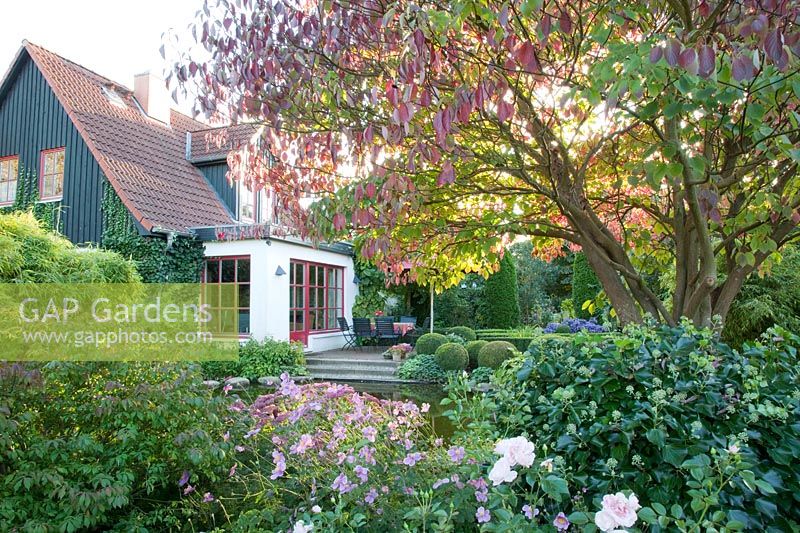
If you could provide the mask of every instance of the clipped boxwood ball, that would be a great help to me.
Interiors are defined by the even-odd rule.
[[[442,345],[436,350],[435,355],[436,361],[443,370],[448,371],[458,371],[467,369],[469,361],[469,356],[467,350],[463,345],[456,343],[447,343]]]
[[[473,341],[477,339],[477,335],[473,329],[465,326],[456,326],[450,328],[448,332],[459,336],[468,342]]]
[[[433,355],[440,346],[448,342],[447,336],[437,333],[426,333],[419,337],[416,343],[415,347],[418,354],[428,354]]]
[[[565,334],[569,334],[572,333],[570,326],[566,324],[560,324],[562,325],[557,326],[555,330],[555,333]]]
[[[509,342],[505,341],[493,341],[488,343],[480,349],[478,356],[478,365],[482,367],[498,368],[502,362],[511,357],[517,353],[515,346]]]
[[[475,341],[468,342],[465,347],[468,353],[469,357],[469,364],[470,368],[478,368],[478,355],[480,351],[489,341],[483,340],[473,340]]]

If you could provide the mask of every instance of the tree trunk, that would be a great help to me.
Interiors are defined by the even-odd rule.
[[[628,287],[626,287],[616,269],[609,264],[601,250],[591,240],[581,245],[590,265],[593,269],[617,315],[618,320],[623,324],[642,322],[642,315]]]

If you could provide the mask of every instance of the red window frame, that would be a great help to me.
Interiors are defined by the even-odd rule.
[[[8,195],[8,187],[6,190],[6,199],[3,199],[0,195],[0,206],[6,206],[11,205],[15,202],[16,198],[16,192],[18,188],[19,184],[18,182],[19,178],[19,155],[11,155],[9,156],[0,157],[0,166],[9,161],[16,161],[16,174],[13,179],[14,180],[10,179],[2,183],[9,183],[9,184],[13,181],[15,183],[14,194],[12,195]]]
[[[225,310],[237,310],[239,314],[239,337],[248,337],[252,330],[251,324],[252,322],[251,308],[252,294],[252,265],[251,256],[247,255],[238,255],[236,256],[212,256],[204,258],[203,267],[201,275],[201,283],[205,285],[214,284],[221,286],[224,285],[237,285],[239,298],[238,307],[212,307],[212,309]],[[223,281],[222,261],[234,261],[234,268],[233,266],[234,277],[233,281]],[[248,267],[247,279],[244,281],[240,279],[240,275],[239,262],[247,260],[249,264]],[[210,263],[217,263],[217,281],[209,281],[208,267]],[[243,300],[241,288],[247,286],[247,305],[242,305]],[[246,313],[248,317],[246,330],[242,331],[243,321],[242,323],[242,312]]]
[[[43,150],[40,152],[39,173],[39,186],[40,200],[58,200],[63,197],[64,179],[66,164],[65,147],[59,147],[57,148]],[[44,191],[44,181],[47,176],[58,176],[56,173],[45,175],[45,157],[50,154],[59,153],[59,152],[63,153],[64,167],[61,174],[61,193],[49,196],[45,196]]]
[[[292,259],[290,263],[290,298],[289,319],[290,335],[296,339],[305,341],[304,336],[329,332],[338,331],[337,317],[344,316],[344,267],[330,264]],[[310,276],[311,268],[324,270],[322,284],[318,283],[318,278],[311,281]],[[339,287],[333,287],[329,284],[330,278],[330,272],[336,272],[335,278],[339,281]],[[338,291],[338,307],[334,297],[334,305],[329,305],[330,291]],[[299,265],[302,269],[302,281],[297,279],[296,269]],[[297,327],[298,322],[295,318],[299,312],[302,319],[302,329]],[[325,327],[317,328],[319,313],[322,314],[321,324]],[[319,297],[322,293],[322,305],[319,305]],[[313,299],[314,305],[310,305]]]

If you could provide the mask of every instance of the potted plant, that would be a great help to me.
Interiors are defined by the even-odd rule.
[[[387,354],[389,354],[394,361],[399,362],[406,358],[413,348],[410,344],[406,343],[402,343],[391,347],[387,350]]]

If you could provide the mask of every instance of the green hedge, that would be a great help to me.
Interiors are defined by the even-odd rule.
[[[447,329],[447,333],[454,334],[459,336],[467,342],[476,340],[477,338],[475,330],[469,327],[463,326],[455,326]]]
[[[521,351],[525,351],[528,347],[537,337],[518,337],[499,335],[483,335],[479,334],[477,339],[488,341],[504,341],[514,345],[517,350]]]

